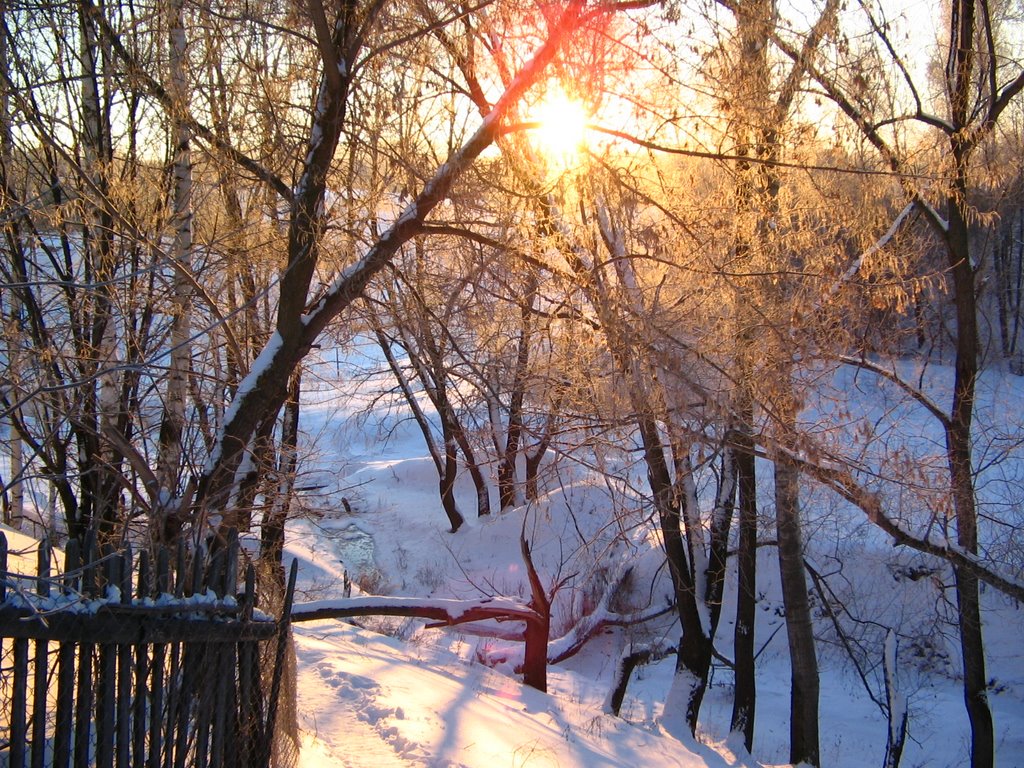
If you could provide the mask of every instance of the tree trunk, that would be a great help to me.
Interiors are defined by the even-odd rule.
[[[326,180],[345,122],[347,96],[355,61],[366,35],[384,4],[372,3],[367,10],[353,2],[342,5],[345,16],[337,22],[331,40],[317,38],[324,64],[306,161],[292,203],[287,264],[282,274],[276,333],[261,352],[260,365],[243,380],[207,464],[197,484],[196,502],[207,510],[222,510],[234,485],[236,470],[249,439],[266,413],[277,413],[286,397],[288,379],[328,324],[362,295],[371,279],[389,264],[402,245],[423,232],[425,218],[445,198],[454,181],[495,141],[501,121],[539,78],[580,22],[584,4],[575,2],[568,5],[550,27],[551,33],[506,89],[476,132],[440,166],[399,218],[368,249],[359,261],[339,276],[313,307],[307,308],[310,285],[318,260],[318,241],[322,233]]]
[[[752,420],[752,410],[748,401],[741,408],[741,423],[735,435],[739,517],[737,564],[737,602],[734,638],[735,687],[730,732],[742,733],[744,744],[748,752],[752,752],[756,710],[755,647],[757,529],[756,466],[750,424]]]
[[[109,188],[109,165],[112,153],[109,102],[104,86],[106,82],[107,46],[101,43],[95,16],[104,12],[102,6],[95,7],[83,0],[79,5],[82,117],[82,161],[91,189],[84,197],[81,239],[86,278],[96,283],[95,298],[87,302],[90,312],[85,336],[88,340],[86,358],[97,383],[84,409],[82,422],[78,425],[80,453],[86,465],[82,466],[85,521],[81,525],[95,524],[101,536],[112,536],[119,512],[121,456],[115,447],[101,437],[110,431],[121,432],[120,423],[123,411],[116,324],[113,320],[115,264],[112,239],[113,221],[106,204]]]
[[[520,309],[520,328],[517,343],[516,361],[512,380],[506,440],[501,452],[498,468],[499,509],[503,511],[520,502],[517,478],[517,466],[523,429],[523,412],[527,371],[530,353],[532,320],[537,284],[536,278],[532,276]]]
[[[444,450],[444,469],[439,478],[439,491],[443,509],[450,522],[451,527],[450,531],[454,533],[465,523],[464,518],[458,509],[455,494],[455,483],[458,472],[458,450],[450,422],[442,414],[442,431]]]
[[[277,473],[279,480],[276,494],[267,506],[261,527],[260,559],[269,565],[275,587],[280,595],[284,595],[285,583],[285,573],[282,562],[285,539],[285,528],[290,512],[298,463],[298,445],[301,387],[301,368],[296,371],[289,388],[289,397],[285,406],[281,434],[281,450]]]
[[[735,452],[732,446],[726,446],[723,451],[721,461],[721,470],[716,497],[716,502],[712,517],[705,597],[710,617],[710,635],[714,637],[721,615],[729,548],[729,539],[735,507],[737,480],[737,465]]]
[[[177,111],[170,115],[174,140],[173,172],[174,184],[171,224],[175,233],[170,257],[175,266],[173,287],[169,361],[157,465],[157,477],[160,487],[172,494],[177,487],[181,468],[182,448],[191,347],[189,341],[191,333],[190,310],[192,295],[192,169],[190,153],[191,133],[182,119],[188,102],[188,87],[185,69],[186,45],[184,25],[184,8],[182,0],[174,0],[168,10],[170,17],[170,47],[171,93]],[[158,509],[158,514],[166,512]]]
[[[803,762],[813,766],[820,766],[818,704],[819,690],[817,661],[804,564],[799,507],[799,473],[795,465],[784,455],[775,458],[775,492],[779,564],[791,665],[790,762],[795,764]]]
[[[435,408],[441,425],[444,454],[439,480],[439,486],[442,505],[451,525],[451,533],[456,532],[466,521],[458,509],[455,494],[455,487],[459,466],[458,456],[460,447],[471,458],[473,454],[449,394],[448,382],[449,374],[442,352],[425,320],[419,331],[419,350],[408,340],[409,334],[404,328],[401,332],[406,339],[405,347],[421,380],[423,387]],[[480,490],[483,479],[481,474],[477,480],[478,505],[481,501]],[[478,472],[475,462],[471,462],[472,469]],[[418,241],[417,250],[421,247]]]
[[[421,432],[438,475],[440,496],[443,508],[454,532],[464,523],[464,519],[456,507],[453,489],[457,470],[457,455],[448,422],[444,415],[446,411],[439,403],[439,397],[426,368],[407,340],[404,346],[431,401],[435,406],[442,422],[442,434],[445,450],[443,454],[436,443],[430,422],[418,402],[408,379],[391,350],[391,341],[386,337],[371,305],[370,310],[371,322],[379,345]]]
[[[971,554],[978,554],[978,538],[971,437],[978,371],[978,332],[974,270],[970,257],[969,232],[966,217],[966,159],[964,149],[954,137],[953,152],[958,171],[956,188],[949,200],[949,267],[953,283],[957,322],[954,394],[947,437],[947,453],[959,546]],[[975,576],[958,569],[955,573],[958,613],[964,681],[964,697],[971,727],[971,752],[972,768],[991,768],[994,764],[994,724],[988,700],[985,656],[981,620],[978,581]]]
[[[231,502],[231,513],[238,531],[246,532],[250,530],[260,491],[267,491],[266,484],[268,471],[276,466],[276,443],[274,435],[278,420],[276,414],[272,414],[260,424],[252,439],[238,474],[237,491]],[[274,500],[270,498],[264,500],[272,505]],[[275,492],[271,489],[269,492],[272,497]],[[296,374],[302,369],[296,369]]]
[[[682,629],[673,684],[673,696],[678,697],[677,703],[684,709],[686,725],[691,735],[695,734],[700,709],[706,689],[712,654],[712,645],[701,615],[682,530],[680,511],[656,422],[641,413],[638,426],[642,437],[650,487],[661,527],[669,570],[673,583]],[[666,701],[666,707],[671,709],[670,703]]]
[[[953,172],[952,188],[947,200],[948,231],[947,252],[956,312],[956,350],[953,401],[947,433],[947,455],[959,546],[971,554],[978,554],[978,536],[971,436],[979,368],[979,347],[975,269],[971,256],[968,221],[969,209],[968,196],[969,156],[974,147],[967,133],[973,119],[976,67],[975,42],[978,31],[975,0],[954,0],[950,21],[950,52],[946,73],[952,128],[949,138]],[[987,685],[977,577],[957,569],[955,574],[964,681],[964,698],[971,726],[971,768],[991,768],[994,764],[994,726],[987,696]],[[987,11],[984,20],[987,32],[991,32]]]
[[[7,427],[7,442],[9,447],[10,479],[9,488],[4,494],[4,522],[16,529],[21,529],[24,516],[24,487],[22,478],[24,467],[23,443],[18,424],[19,412],[15,410],[6,421]],[[11,181],[8,175],[12,169],[13,145],[9,90],[4,86],[0,91],[0,187],[4,192],[5,199],[15,199],[9,194]],[[9,293],[7,314],[0,313],[0,321],[11,330],[5,331],[7,364],[13,375],[20,370],[20,354],[21,334],[10,332],[23,327],[21,302],[17,291],[11,289]],[[0,34],[0,80],[4,83],[11,82],[7,34]],[[8,243],[19,237],[11,215],[5,207],[2,213],[4,234]],[[0,29],[7,29],[7,0],[0,0]]]
[[[474,484],[477,506],[477,517],[487,517],[491,512],[490,497],[490,490],[485,477],[476,459],[476,455],[465,431],[460,422],[457,429],[456,438],[458,444],[463,453],[467,470]]]
[[[528,501],[537,501],[539,497],[539,470],[551,442],[551,430],[550,425],[541,440],[525,453],[525,496]]]
[[[899,691],[897,683],[897,643],[895,633],[891,628],[887,634],[884,650],[883,665],[888,723],[888,733],[883,768],[899,768],[907,732],[908,712],[905,698]]]

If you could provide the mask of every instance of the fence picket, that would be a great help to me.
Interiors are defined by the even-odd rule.
[[[113,768],[115,736],[116,678],[116,652],[117,646],[110,642],[103,642],[99,646],[96,723],[96,748],[95,763],[98,768]],[[103,550],[104,563],[103,596],[109,599],[113,588],[121,584],[121,558],[114,553],[111,547],[105,546]]]
[[[132,730],[131,726],[133,659],[133,645],[128,642],[120,641],[117,646],[116,729],[116,764],[121,768],[132,768],[130,752]],[[132,600],[133,552],[129,544],[120,555],[120,572],[119,585],[122,605],[128,606]]]
[[[90,768],[90,750],[92,727],[92,713],[94,702],[93,673],[93,657],[95,646],[90,643],[82,643],[78,649],[78,661],[74,718],[75,722],[73,763],[76,768]],[[82,552],[81,578],[79,592],[85,598],[98,598],[98,553],[95,530],[89,529]]]
[[[272,754],[273,738],[276,721],[277,709],[282,681],[285,653],[287,649],[287,640],[290,629],[290,616],[294,596],[298,564],[297,560],[293,560],[287,585],[279,628],[273,673],[267,713],[267,728],[264,734],[263,752],[261,756],[261,764],[268,765]]]
[[[182,650],[180,664],[180,676],[178,703],[175,722],[173,726],[175,739],[174,748],[174,768],[185,768],[188,754],[188,745],[191,737],[195,738],[192,726],[192,718],[193,682],[197,667],[196,656],[201,652],[197,644],[189,644]]]
[[[13,768],[22,768],[24,764],[27,735],[27,698],[29,651],[29,640],[20,638],[14,640],[13,659],[13,683],[11,699],[9,756],[9,765]]]
[[[161,643],[153,645],[151,669],[149,742],[147,768],[161,768],[162,740],[162,724],[164,716],[164,667],[166,644]],[[153,596],[158,597],[170,593],[171,578],[169,551],[162,547],[157,556],[156,576],[153,587]]]
[[[3,574],[3,578],[0,578],[0,602],[6,602],[7,596],[7,582],[8,560],[8,543],[6,535],[0,530],[0,570]]]
[[[53,762],[54,768],[67,768],[71,757],[71,737],[73,726],[73,711],[76,649],[72,643],[60,643],[58,650],[57,692]],[[62,594],[70,594],[74,591],[80,564],[78,540],[70,540],[65,550],[65,573],[62,585]]]
[[[13,658],[10,723],[9,728],[9,765],[13,768],[20,768],[24,765],[26,733],[26,724],[28,661],[28,639],[15,639],[13,645]],[[8,545],[6,537],[0,532],[0,560],[3,570],[4,595],[5,599],[8,575]]]
[[[44,622],[34,602],[52,596],[49,545],[41,543],[33,593],[15,599],[7,572],[6,539],[0,532],[0,639],[13,650],[13,665],[0,671],[10,695],[8,765],[20,768],[71,767],[220,768],[267,768],[277,705],[265,697],[261,680],[259,643],[275,640],[276,667],[269,673],[271,698],[280,694],[283,653],[290,621],[286,613],[278,623],[255,618],[256,580],[253,565],[246,566],[244,589],[238,595],[239,551],[237,535],[230,535],[209,557],[201,547],[191,553],[181,546],[175,559],[166,549],[139,553],[136,565],[130,547],[117,552],[107,545],[99,558],[94,534],[90,532],[83,548],[69,541],[58,591],[67,607],[49,611]],[[289,609],[294,589],[294,566],[284,609]]]
[[[195,693],[196,702],[195,707],[195,757],[194,768],[207,768],[208,762],[210,731],[213,718],[213,698],[210,691],[210,686],[202,686],[193,682],[192,689]],[[204,643],[199,646],[194,667],[190,672],[196,676],[192,680],[196,680],[201,672],[208,673],[212,671],[215,676],[219,673],[218,653],[216,648],[211,644]]]
[[[259,749],[254,750],[252,745],[260,745],[263,741],[263,734],[260,726],[262,722],[262,712],[258,709],[262,698],[258,662],[258,644],[252,641],[239,643],[239,706],[240,722],[239,727],[241,746],[239,750],[239,765],[247,766],[256,760]],[[255,604],[255,569],[251,564],[247,567],[245,589],[243,594],[241,618],[245,621],[251,620]]]
[[[147,705],[149,698],[147,683],[149,678],[149,652],[146,645],[141,643],[134,646],[134,666],[133,673],[134,685],[132,696],[131,721],[132,725],[130,766],[144,766],[146,762],[146,749],[145,745]],[[139,555],[138,578],[135,592],[137,598],[141,601],[151,596],[153,589],[153,577],[149,550],[142,549]]]

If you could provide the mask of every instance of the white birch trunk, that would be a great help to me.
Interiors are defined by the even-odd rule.
[[[171,302],[172,316],[170,360],[164,402],[163,424],[161,428],[157,475],[162,491],[174,495],[180,470],[188,377],[191,348],[189,341],[191,331],[190,314],[192,287],[189,277],[192,267],[192,170],[190,150],[191,135],[184,118],[188,96],[188,85],[185,68],[186,42],[184,23],[184,9],[182,0],[174,0],[169,7],[170,45],[170,91],[173,101],[171,121],[174,138],[173,195],[171,224],[174,231],[171,259],[175,269]]]

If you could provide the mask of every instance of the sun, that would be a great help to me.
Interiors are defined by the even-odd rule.
[[[532,132],[534,142],[549,159],[563,162],[572,158],[578,154],[584,143],[588,124],[590,118],[587,108],[582,102],[567,95],[561,88],[556,86],[548,89],[544,97],[533,110],[533,118],[537,125]]]

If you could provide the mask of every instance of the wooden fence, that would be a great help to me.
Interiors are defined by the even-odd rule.
[[[0,532],[0,636],[4,652],[0,666],[0,762],[13,767],[186,768],[269,766],[296,569],[293,564],[280,621],[257,611],[254,569],[248,565],[243,589],[238,593],[238,545],[235,537],[210,558],[202,550],[133,554],[131,550],[97,552],[95,545],[67,547],[63,574],[50,576],[51,551],[45,542],[40,545],[36,575],[25,578],[8,571],[7,539]]]

